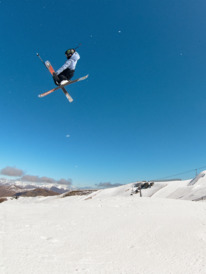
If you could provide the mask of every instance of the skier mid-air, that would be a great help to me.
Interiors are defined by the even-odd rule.
[[[62,90],[69,101],[70,102],[74,101],[65,88],[68,85],[84,80],[88,78],[88,75],[78,78],[74,80],[69,80],[73,77],[77,63],[77,62],[80,58],[80,56],[76,51],[76,49],[68,49],[65,53],[66,56],[68,60],[67,60],[63,66],[59,68],[55,73],[55,71],[49,61],[43,61],[38,52],[37,55],[41,61],[46,67],[52,76],[54,81],[57,86],[57,87],[54,88],[48,91],[38,95],[38,97],[43,97],[59,89],[63,89]]]
[[[67,49],[65,53],[67,59],[68,59],[63,66],[59,68],[56,72],[53,73],[53,78],[56,85],[63,85],[65,84],[73,77],[77,63],[77,62],[80,58],[80,55],[74,50],[76,49]]]

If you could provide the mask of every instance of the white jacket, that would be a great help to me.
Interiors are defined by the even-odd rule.
[[[75,70],[77,62],[80,58],[80,56],[76,51],[71,57],[70,59],[65,62],[65,64],[56,71],[57,75],[58,75],[62,72],[67,69],[74,70]]]

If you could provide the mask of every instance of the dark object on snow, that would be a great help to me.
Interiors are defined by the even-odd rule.
[[[134,183],[134,188],[136,188],[132,191],[131,195],[135,194],[140,193],[140,197],[142,197],[142,191],[140,190],[150,188],[154,185],[154,182],[147,182],[143,181],[145,182],[139,182],[135,184]]]

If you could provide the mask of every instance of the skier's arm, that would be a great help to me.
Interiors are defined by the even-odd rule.
[[[76,61],[78,61],[80,58],[80,56],[78,52],[75,52],[72,56],[72,58]]]
[[[67,60],[65,64],[56,71],[57,76],[58,75],[63,71],[68,68],[71,64],[71,60]]]

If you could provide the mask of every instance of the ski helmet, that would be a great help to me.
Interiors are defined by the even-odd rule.
[[[68,59],[74,54],[75,50],[76,49],[69,49],[65,51],[65,54]]]

